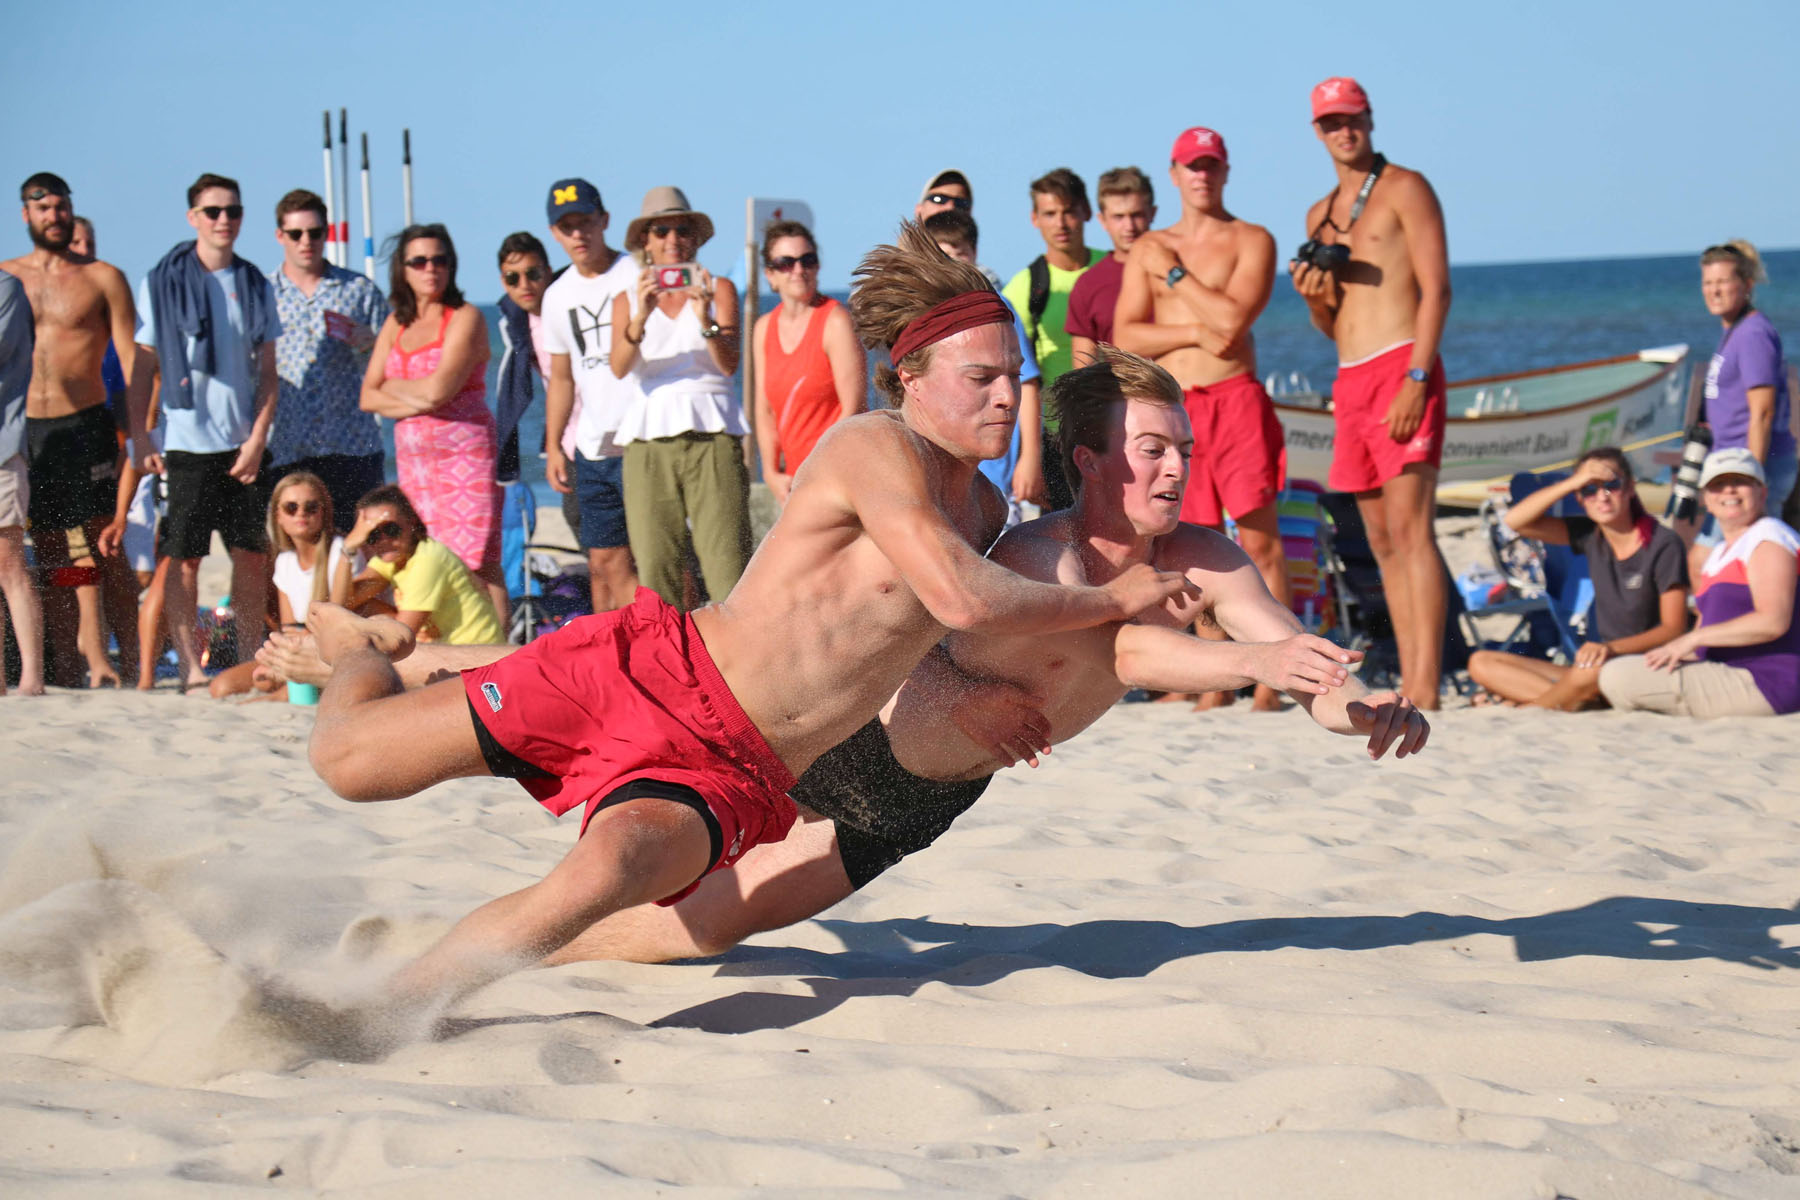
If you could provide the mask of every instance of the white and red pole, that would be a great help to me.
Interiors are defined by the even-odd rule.
[[[339,171],[337,181],[339,190],[338,215],[340,219],[338,240],[339,246],[339,265],[347,268],[350,242],[348,181],[349,177],[347,116],[347,109],[340,108],[338,139],[339,145]]]
[[[365,272],[371,280],[375,279],[376,271],[373,236],[371,188],[371,179],[367,132],[362,132],[361,137],[361,182],[362,220],[364,239]]]
[[[324,196],[327,212],[325,257],[327,262],[335,264],[338,260],[337,227],[335,223],[336,197],[333,175],[331,124],[329,110],[324,110],[323,115],[324,145]]]

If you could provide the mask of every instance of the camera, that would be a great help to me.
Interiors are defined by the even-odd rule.
[[[1295,261],[1326,271],[1334,271],[1348,263],[1350,256],[1350,247],[1342,243],[1325,243],[1315,239],[1309,239],[1296,250]]]
[[[657,266],[655,280],[656,288],[663,291],[680,290],[690,287],[697,279],[697,263],[682,263],[680,264]]]
[[[1672,519],[1679,521],[1696,520],[1701,512],[1699,481],[1705,460],[1713,445],[1713,438],[1710,428],[1704,424],[1697,423],[1687,430],[1680,464],[1672,481],[1673,502],[1671,511]]]

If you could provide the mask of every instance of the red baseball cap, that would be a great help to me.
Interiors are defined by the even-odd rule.
[[[1332,77],[1318,84],[1311,93],[1311,103],[1313,119],[1332,114],[1356,114],[1370,110],[1370,104],[1366,91],[1351,77]]]
[[[1229,161],[1224,140],[1217,132],[1205,127],[1192,127],[1180,134],[1175,141],[1170,154],[1171,162],[1186,164],[1203,157],[1212,157],[1227,165]]]

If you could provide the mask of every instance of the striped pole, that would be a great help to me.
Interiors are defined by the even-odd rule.
[[[362,221],[364,236],[365,273],[373,281],[376,273],[372,227],[371,182],[367,132],[362,132],[361,137],[361,150],[362,154],[361,171]]]
[[[348,181],[349,177],[347,110],[340,107],[338,139],[339,145],[339,168],[338,181],[339,193],[338,214],[340,219],[339,232],[339,266],[348,267],[350,242]]]
[[[328,263],[336,263],[338,254],[337,237],[337,227],[335,223],[336,199],[333,176],[331,124],[329,110],[323,112],[324,142],[324,196],[327,212],[325,257]]]
[[[403,204],[404,224],[410,227],[414,222],[412,158],[410,151],[410,129],[403,129]]]

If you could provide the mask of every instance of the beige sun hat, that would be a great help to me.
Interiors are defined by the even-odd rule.
[[[684,193],[678,188],[671,186],[658,186],[646,193],[641,209],[641,215],[629,224],[624,241],[625,250],[641,251],[645,244],[648,226],[657,219],[680,216],[689,218],[696,225],[699,236],[697,245],[704,245],[714,234],[713,222],[707,215],[692,209]]]

